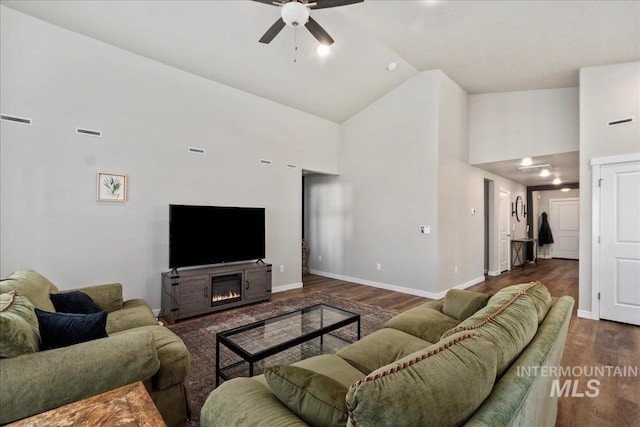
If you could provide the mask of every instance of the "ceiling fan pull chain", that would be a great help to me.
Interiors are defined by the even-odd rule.
[[[293,62],[296,63],[297,63],[297,53],[298,49],[297,38],[297,27],[294,27],[294,55]]]

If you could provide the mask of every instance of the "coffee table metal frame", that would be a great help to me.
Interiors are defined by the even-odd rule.
[[[231,379],[223,371],[243,363],[249,363],[249,376],[254,376],[254,363],[285,350],[319,337],[323,345],[323,335],[353,323],[357,323],[357,339],[360,340],[361,329],[360,315],[324,304],[320,304],[304,308],[222,332],[216,333],[216,387],[218,386],[220,377],[225,380]],[[320,309],[320,327],[283,342],[263,349],[253,353],[243,348],[230,338],[235,335],[292,317],[306,314]],[[229,366],[220,366],[220,345],[223,345],[244,359]],[[346,315],[345,319],[324,326],[324,310],[336,313]]]

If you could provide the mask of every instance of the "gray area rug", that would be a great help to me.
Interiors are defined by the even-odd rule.
[[[317,304],[326,304],[356,313],[361,315],[361,336],[363,337],[381,328],[396,313],[377,307],[318,292],[308,294],[278,301],[260,303],[186,320],[169,326],[184,342],[191,354],[192,361],[189,379],[193,409],[191,426],[200,426],[199,417],[201,408],[210,392],[215,388],[216,344],[216,333]],[[277,364],[286,364],[317,355],[334,353],[342,347],[357,339],[357,329],[355,323],[325,336],[322,349],[318,339],[270,357],[255,365],[256,374],[261,373],[264,367]],[[225,366],[241,359],[222,346],[221,353],[221,363]],[[236,374],[246,376],[249,370],[246,363]]]

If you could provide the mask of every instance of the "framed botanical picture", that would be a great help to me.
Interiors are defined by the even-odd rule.
[[[98,173],[97,190],[97,200],[102,201],[117,201],[122,202],[126,201],[126,193],[127,177],[126,175],[106,173]]]

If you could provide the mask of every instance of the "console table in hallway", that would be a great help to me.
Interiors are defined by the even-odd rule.
[[[512,249],[513,257],[513,263],[512,267],[520,267],[523,271],[526,266],[528,261],[527,253],[529,244],[532,243],[533,251],[533,260],[537,265],[537,239],[531,238],[524,238],[522,239],[515,239],[511,240]]]

